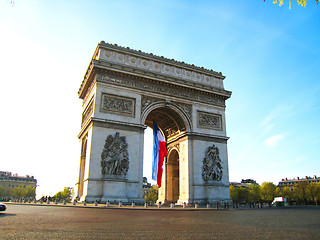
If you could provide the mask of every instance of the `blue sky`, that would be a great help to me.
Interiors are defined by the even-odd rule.
[[[226,109],[227,126],[230,181],[240,181],[245,178],[252,178],[260,182],[271,181],[277,184],[282,178],[290,178],[320,175],[319,165],[320,101],[320,5],[310,0],[306,7],[298,6],[294,0],[290,11],[287,2],[280,7],[267,0],[253,0],[178,1],[174,0],[154,1],[150,0],[102,1],[64,1],[16,0],[13,8],[7,0],[0,0],[0,47],[1,89],[0,100],[2,104],[0,123],[2,127],[0,142],[1,170],[26,175],[34,175],[39,182],[38,195],[54,194],[65,186],[73,186],[77,179],[78,173],[80,148],[77,137],[80,130],[81,104],[77,92],[97,44],[102,41],[174,59],[221,72],[225,75],[225,88],[233,92]]]

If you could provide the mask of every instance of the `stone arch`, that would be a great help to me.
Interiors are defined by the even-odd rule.
[[[165,174],[166,178],[166,192],[165,201],[169,203],[171,202],[175,203],[179,200],[180,192],[180,176],[179,157],[179,153],[178,148],[174,147],[172,148],[171,148],[167,156],[166,165],[165,170],[166,170]]]
[[[224,89],[223,81],[225,77],[222,73],[130,49],[102,42],[99,43],[84,77],[78,93],[83,102],[81,130],[78,136],[83,149],[87,149],[87,153],[83,150],[81,154],[79,174],[79,183],[81,187],[76,188],[75,197],[81,201],[102,201],[143,202],[142,188],[143,184],[143,169],[144,131],[147,125],[152,128],[154,118],[165,136],[169,154],[167,164],[179,162],[179,186],[179,197],[177,201],[177,195],[171,199],[179,204],[188,203],[200,203],[224,200],[230,200],[228,166],[227,141],[225,121],[225,102],[231,96],[231,92]],[[208,171],[203,165],[202,161],[206,154],[206,149],[213,145],[219,150],[223,174],[221,178],[205,181],[202,176],[204,171]],[[119,165],[125,174],[112,173],[108,174],[102,171],[104,161],[119,162],[125,158],[128,164]],[[159,201],[164,202],[170,200],[166,194],[166,181],[159,190]],[[112,154],[106,155],[104,149],[113,146]],[[118,144],[119,137],[124,144]],[[162,180],[166,179],[164,173]]]
[[[187,132],[191,131],[191,120],[187,114],[176,104],[166,101],[160,101],[150,104],[142,113],[142,123],[151,128],[153,127],[153,120],[155,120],[159,128],[163,133],[166,139],[168,152],[163,169],[162,186],[159,192],[159,202],[166,203],[177,203],[180,198],[180,160],[180,141],[185,142],[184,138]],[[186,160],[183,164],[188,164]]]
[[[174,103],[167,101],[160,101],[151,104],[145,108],[141,115],[141,124],[144,124],[151,128],[152,128],[153,124],[153,119],[156,121],[159,127],[163,132],[167,140],[169,140],[182,133],[190,132],[192,128],[191,120],[191,116],[188,116],[187,111],[183,111],[180,106]]]
[[[85,170],[87,154],[87,144],[88,138],[87,140],[87,135],[82,139],[81,148],[81,154],[80,165],[79,182],[78,188],[79,196],[77,197],[81,198],[83,194],[84,188]]]

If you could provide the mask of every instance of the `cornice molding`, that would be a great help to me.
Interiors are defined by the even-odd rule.
[[[101,42],[97,47],[83,80],[78,93],[79,97],[83,99],[86,94],[87,90],[94,80],[95,72],[96,69],[105,69],[111,71],[119,72],[140,77],[153,79],[160,82],[164,82],[176,85],[183,86],[195,89],[212,92],[219,95],[223,95],[226,99],[231,96],[231,92],[224,89],[223,80],[225,77],[221,73],[187,64],[183,62],[179,62],[162,57],[133,50],[129,48],[125,48],[114,45]]]

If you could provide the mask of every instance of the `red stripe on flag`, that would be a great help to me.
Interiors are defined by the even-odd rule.
[[[159,189],[161,186],[161,180],[163,171],[163,167],[164,159],[165,158],[167,154],[166,143],[163,141],[159,141],[159,156],[158,169],[157,182]]]

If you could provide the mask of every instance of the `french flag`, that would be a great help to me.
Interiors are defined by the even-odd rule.
[[[166,143],[164,138],[155,121],[153,121],[153,152],[152,173],[152,179],[156,181],[157,181],[158,186],[160,189],[161,185],[161,181],[163,170],[163,165],[165,156],[166,158],[167,152]]]

